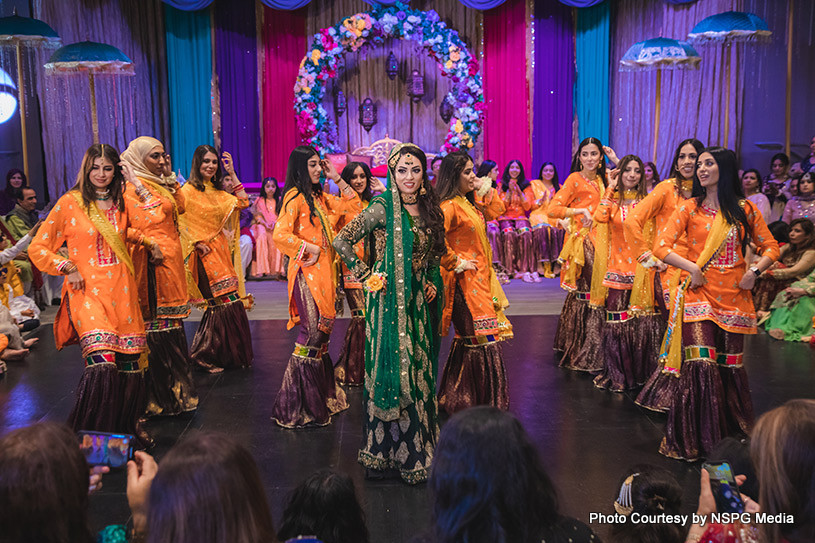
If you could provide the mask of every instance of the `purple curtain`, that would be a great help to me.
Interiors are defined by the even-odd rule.
[[[215,0],[162,0],[167,4],[174,8],[186,11],[197,11],[208,7]]]
[[[505,0],[459,0],[463,5],[469,8],[484,10],[491,9],[497,7],[507,1]]]
[[[559,2],[536,2],[534,15],[535,35],[535,78],[534,82],[532,151],[533,159],[530,177],[537,176],[543,162],[554,162],[562,181],[568,175],[572,151],[574,63],[574,24],[571,9]]]
[[[244,182],[260,182],[261,146],[258,89],[257,41],[255,3],[241,1],[236,3],[220,2],[216,3],[216,71],[218,79],[220,96],[220,149],[231,153],[235,161],[237,175]]]
[[[585,8],[594,6],[600,4],[605,0],[560,0],[560,3],[564,4],[568,6],[580,8]]]

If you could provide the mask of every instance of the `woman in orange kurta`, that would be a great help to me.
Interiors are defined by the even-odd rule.
[[[138,246],[132,247],[131,251],[146,327],[150,371],[145,375],[148,397],[147,410],[148,415],[175,415],[196,409],[198,401],[183,322],[190,312],[190,308],[183,257],[178,230],[178,216],[185,211],[185,203],[162,143],[154,138],[145,136],[134,139],[122,154],[125,175],[127,181],[124,196],[130,222],[159,246],[163,257],[162,262],[150,261],[146,250]]]
[[[676,149],[669,178],[659,183],[630,213],[624,224],[627,243],[633,248],[639,262],[646,263],[654,261],[652,257],[656,242],[665,230],[676,208],[690,198],[693,190],[697,159],[704,146],[700,141],[690,138],[680,142]],[[636,399],[637,404],[647,409],[664,412],[668,410],[672,397],[676,394],[678,382],[676,376],[663,372],[663,361],[660,360],[656,369],[647,381]],[[659,286],[655,288],[656,300],[663,317],[667,318],[671,291],[677,287],[680,281],[681,270],[670,266],[656,275]],[[673,251],[686,258],[687,252],[686,237],[681,236]],[[655,234],[652,240],[645,238],[646,225],[652,220],[654,224]]]
[[[689,276],[678,289],[669,322],[664,351],[666,371],[678,365],[684,352],[678,390],[671,402],[665,436],[659,450],[666,456],[692,461],[707,455],[720,440],[728,435],[747,435],[753,423],[753,411],[746,372],[743,366],[743,335],[756,333],[756,320],[751,291],[756,279],[779,255],[779,248],[754,204],[744,197],[738,176],[736,155],[731,151],[720,147],[704,149],[698,158],[697,176],[703,193],[679,206],[659,240],[655,252],[656,257],[687,272]],[[755,243],[760,260],[748,269],[744,256],[748,241]],[[687,235],[687,259],[672,250],[683,235]]]
[[[320,159],[316,150],[309,146],[298,146],[292,151],[288,163],[283,203],[274,234],[274,240],[279,249],[289,256],[288,280],[289,302],[289,329],[300,323],[300,332],[297,339],[272,410],[272,418],[281,426],[288,428],[329,424],[332,415],[348,408],[344,391],[336,384],[333,366],[328,355],[328,345],[336,314],[335,307],[340,270],[332,244],[337,224],[344,221],[345,212],[360,213],[360,197],[337,173],[330,161]],[[346,198],[337,197],[323,192],[320,180],[323,173],[339,186]]]
[[[222,159],[229,178],[222,178],[218,157],[214,148],[208,145],[201,145],[194,151],[189,180],[179,191],[185,202],[185,213],[179,216],[180,235],[187,279],[187,286],[191,301],[200,305],[206,304],[206,310],[192,342],[191,357],[193,362],[206,371],[217,373],[226,368],[250,366],[253,358],[251,337],[245,304],[251,307],[252,297],[246,295],[244,284],[245,265],[241,262],[239,244],[239,212],[249,206],[248,197],[236,174],[231,155],[225,151]]]
[[[255,257],[251,265],[251,273],[254,278],[268,276],[275,280],[285,277],[285,271],[283,254],[278,250],[273,241],[273,234],[283,194],[276,179],[272,176],[264,179],[259,198],[255,202],[253,210],[254,217],[251,231],[255,241]]]
[[[558,225],[559,221],[550,219],[547,212],[550,202],[560,187],[557,172],[553,162],[545,162],[540,169],[539,178],[531,181],[529,186],[524,191],[531,204],[529,219],[533,232],[534,245],[539,273],[549,278],[553,278],[559,271],[558,258],[562,249],[566,230]]]
[[[498,219],[501,232],[503,265],[506,269],[510,277],[522,277],[525,282],[541,282],[536,270],[532,231],[527,215],[532,205],[531,201],[524,192],[529,183],[525,178],[522,164],[517,160],[511,160],[505,168],[500,186],[500,196],[505,206],[505,211]]]
[[[589,305],[589,297],[595,253],[593,215],[606,189],[606,172],[603,147],[598,139],[590,137],[581,142],[573,158],[570,174],[549,205],[548,214],[551,219],[563,219],[570,218],[571,222],[560,258],[562,262],[561,277],[561,287],[569,292],[560,316],[555,336],[554,349],[560,352],[561,359],[560,366],[579,371],[598,372],[603,368],[602,340],[601,336],[606,314],[602,305]]]
[[[605,356],[603,372],[594,379],[595,387],[621,392],[641,386],[654,370],[664,329],[661,317],[654,313],[654,272],[638,264],[635,251],[626,243],[623,223],[647,194],[647,180],[644,174],[645,167],[639,157],[628,155],[618,162],[618,168],[612,175],[604,196],[595,212],[594,218],[597,225],[596,239],[598,251],[594,258],[599,259],[601,250],[607,257],[606,270],[596,268],[590,298],[605,297],[606,320],[602,335],[602,343]]]
[[[446,335],[452,320],[456,335],[442,377],[439,392],[439,404],[450,414],[475,405],[490,405],[505,409],[510,406],[502,352],[499,342],[512,337],[511,325],[503,313],[509,304],[498,282],[491,264],[491,250],[486,233],[486,221],[504,212],[502,201],[491,184],[475,177],[472,160],[466,152],[454,152],[443,158],[436,187],[441,201],[448,252],[441,262],[443,279],[445,286],[445,302],[441,331]]]
[[[77,390],[77,398],[68,423],[75,429],[136,434],[146,446],[152,442],[138,422],[145,410],[144,372],[147,366],[145,332],[131,258],[124,241],[155,246],[130,225],[122,194],[123,179],[116,150],[109,145],[95,144],[86,151],[75,186],[58,200],[29,247],[29,256],[35,266],[49,274],[66,276],[62,292],[62,301],[54,323],[54,333],[57,349],[76,343],[80,344],[86,366]],[[68,259],[56,252],[67,243]],[[160,250],[153,249],[155,257],[160,258]]]

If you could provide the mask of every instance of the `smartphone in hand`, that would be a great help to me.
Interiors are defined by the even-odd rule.
[[[133,435],[86,431],[78,432],[80,448],[90,466],[108,466],[112,468],[121,468],[126,466],[127,462],[133,458],[133,446],[135,439]]]
[[[723,462],[721,463],[704,463],[702,467],[707,471],[710,477],[710,484],[716,503],[718,513],[743,513],[745,507],[740,495],[738,486],[729,463]]]

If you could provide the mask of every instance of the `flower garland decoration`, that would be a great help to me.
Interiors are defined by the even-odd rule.
[[[450,120],[448,133],[441,149],[441,154],[472,148],[482,130],[484,102],[483,89],[478,63],[456,31],[447,27],[434,10],[424,11],[412,9],[400,2],[390,5],[376,4],[372,10],[358,13],[344,19],[332,27],[321,30],[313,36],[308,52],[301,62],[294,89],[295,95],[294,107],[297,127],[302,139],[324,153],[340,152],[336,123],[329,118],[328,112],[322,104],[328,81],[336,76],[344,55],[364,47],[381,46],[388,37],[413,41],[419,45],[436,61],[443,76],[450,77],[453,84],[446,98],[453,106],[454,113]]]

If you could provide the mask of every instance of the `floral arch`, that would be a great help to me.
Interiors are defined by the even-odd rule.
[[[309,52],[301,63],[294,89],[296,122],[301,138],[323,152],[339,152],[336,123],[330,119],[322,104],[328,81],[337,76],[337,68],[346,53],[356,51],[365,45],[382,45],[387,38],[399,38],[417,43],[436,61],[443,75],[451,78],[453,85],[446,98],[453,107],[453,115],[440,153],[444,154],[461,149],[471,149],[481,132],[484,102],[482,82],[477,61],[459,36],[457,31],[448,28],[435,11],[416,10],[398,2],[388,6],[377,4],[373,9],[347,17],[332,27],[321,30],[313,36]]]

